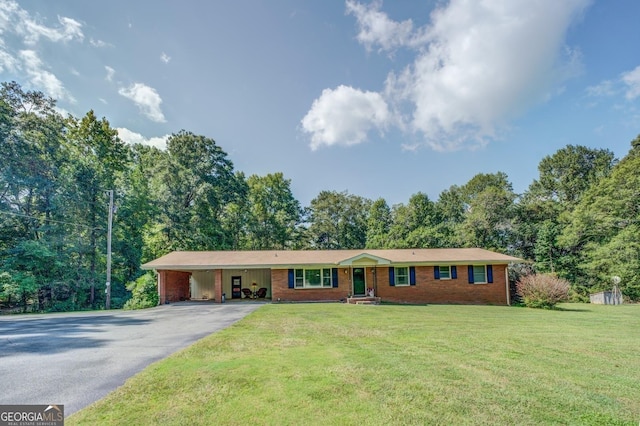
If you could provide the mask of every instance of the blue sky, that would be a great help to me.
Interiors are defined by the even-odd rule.
[[[519,194],[537,177],[539,160],[570,143],[610,149],[620,158],[628,152],[630,141],[640,133],[640,3],[636,0],[521,0],[289,1],[141,1],[32,0],[27,2],[0,0],[0,73],[2,81],[17,80],[24,88],[40,90],[57,99],[60,110],[80,117],[92,108],[99,117],[106,117],[125,141],[163,145],[166,136],[184,129],[213,138],[245,175],[281,172],[292,182],[293,195],[305,206],[323,190],[344,191],[372,199],[383,198],[390,204],[406,203],[411,195],[422,191],[434,199],[451,185],[463,185],[477,173],[505,172]]]

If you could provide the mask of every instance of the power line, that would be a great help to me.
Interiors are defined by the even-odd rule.
[[[41,221],[45,221],[62,224],[85,228],[93,230],[105,230],[101,227],[92,227],[88,225],[81,224],[62,221],[50,219],[46,219],[19,213],[15,213],[4,211],[0,211],[0,214],[4,214],[32,219]]]

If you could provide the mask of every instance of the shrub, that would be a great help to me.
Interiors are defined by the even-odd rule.
[[[48,312],[65,312],[74,311],[79,309],[76,305],[75,301],[70,298],[66,300],[57,300],[52,303],[46,310]]]
[[[518,295],[520,296],[527,307],[551,309],[558,303],[567,300],[569,292],[570,286],[569,282],[554,275],[550,274],[527,275],[520,279],[516,285]]]
[[[570,288],[568,295],[568,301],[572,303],[590,303],[590,295],[589,297],[590,292],[588,287],[581,285],[575,285]]]
[[[113,297],[112,295],[111,302],[111,309],[122,309],[124,306],[126,302],[130,300],[130,297]]]
[[[159,299],[157,291],[156,281],[152,273],[148,273],[127,284],[127,289],[132,292],[132,297],[124,304],[123,309],[127,310],[138,309],[142,309],[157,306]]]

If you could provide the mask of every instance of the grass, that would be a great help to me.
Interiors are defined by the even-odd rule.
[[[142,371],[110,395],[67,419],[67,424],[131,424],[306,425],[475,424],[510,425],[569,424],[592,425],[638,425],[640,418],[640,306],[561,305],[562,311],[486,306],[371,306],[335,304],[276,304],[262,307],[243,320]]]

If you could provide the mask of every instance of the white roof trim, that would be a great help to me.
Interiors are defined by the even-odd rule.
[[[371,264],[378,265],[386,265],[391,264],[390,260],[377,256],[364,252],[356,256],[349,258],[343,260],[338,263],[341,266],[350,266],[355,263],[359,265],[364,265],[368,263],[364,262],[358,262],[361,260],[366,260],[370,259],[372,260]]]

